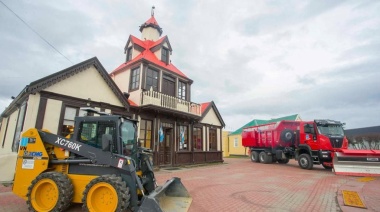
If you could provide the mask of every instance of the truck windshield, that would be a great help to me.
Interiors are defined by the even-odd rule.
[[[125,120],[121,125],[121,137],[123,144],[123,149],[126,150],[132,150],[135,143],[135,126],[132,122]]]
[[[344,132],[342,126],[340,125],[319,125],[317,126],[319,133],[319,134],[330,135],[330,136],[333,135],[344,136]]]

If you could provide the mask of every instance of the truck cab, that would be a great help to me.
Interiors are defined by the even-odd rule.
[[[301,127],[300,134],[300,141],[298,155],[297,153],[296,158],[302,154],[309,154],[314,164],[320,164],[328,169],[332,168],[332,160],[334,152],[342,148],[346,148],[348,144],[347,140],[344,135],[343,126],[344,124],[338,121],[328,120],[315,120],[312,122],[303,122]],[[298,161],[301,163],[303,161]]]

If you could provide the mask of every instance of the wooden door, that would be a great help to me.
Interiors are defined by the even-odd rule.
[[[164,138],[162,142],[160,142],[159,147],[159,161],[160,165],[171,165],[172,163],[172,151],[173,129],[169,128],[164,128]]]

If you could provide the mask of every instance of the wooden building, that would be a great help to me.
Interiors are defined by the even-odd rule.
[[[191,102],[191,84],[194,82],[170,62],[170,56],[172,49],[167,36],[161,37],[162,30],[153,16],[141,25],[142,39],[130,36],[125,47],[126,61],[109,74],[96,57],[35,81],[26,86],[2,113],[0,119],[0,174],[0,181],[12,180],[20,139],[22,132],[31,128],[46,129],[53,133],[65,136],[69,132],[67,131],[74,123],[74,117],[86,115],[80,108],[89,107],[112,114],[124,115],[139,121],[138,137],[140,145],[153,150],[155,166],[172,166],[223,161],[222,150],[222,129],[225,125],[221,116],[214,102],[200,103]]]
[[[157,166],[166,166],[223,161],[222,150],[222,129],[225,125],[222,118],[213,101],[200,104],[191,101],[191,86],[194,81],[172,64],[170,57],[173,50],[167,36],[161,36],[163,31],[153,15],[140,26],[141,39],[131,35],[127,41],[124,50],[127,60],[109,74],[122,91],[128,93],[131,104],[131,111],[140,122],[139,138],[141,146],[154,150],[154,161]],[[161,128],[164,136],[160,141],[158,134]]]

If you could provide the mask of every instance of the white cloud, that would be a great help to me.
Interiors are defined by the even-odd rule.
[[[380,78],[380,36],[380,3],[376,1],[238,1],[155,1],[109,1],[105,2],[83,1],[8,1],[4,2],[75,64],[96,55],[109,72],[124,62],[123,48],[130,34],[140,38],[139,26],[150,17],[151,5],[156,5],[155,17],[169,39],[173,49],[172,62],[195,82],[192,86],[192,101],[197,102],[215,101],[228,129],[235,130],[253,119],[268,119],[298,113],[304,119],[325,118],[336,119],[347,123],[348,128],[380,125],[378,117],[380,113],[380,92],[376,78]],[[0,28],[0,65],[0,75],[4,81],[0,84],[0,108],[4,108],[10,103],[10,96],[15,96],[30,82],[73,65],[53,50],[2,5],[0,6]]]

